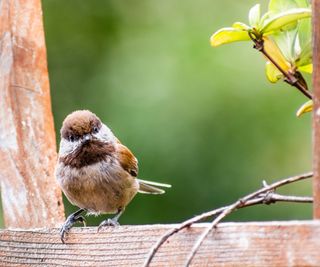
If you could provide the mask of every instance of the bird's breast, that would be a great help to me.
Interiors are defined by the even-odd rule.
[[[115,212],[120,208],[124,208],[131,200],[137,192],[138,188],[138,184],[137,180],[124,170],[116,160],[110,157],[106,157],[104,160],[88,165],[80,167],[75,167],[71,165],[65,165],[64,162],[59,162],[56,171],[57,179],[62,189],[70,202],[93,213],[111,213]]]

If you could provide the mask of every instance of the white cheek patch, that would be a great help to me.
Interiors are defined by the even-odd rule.
[[[114,135],[110,129],[104,124],[102,124],[102,126],[98,132],[98,133],[92,135],[98,139],[103,140],[107,142],[115,142],[116,140],[115,136]]]
[[[63,138],[62,138],[60,143],[59,154],[62,156],[64,156],[69,154],[75,151],[78,146],[80,145],[80,141],[76,141],[72,142],[67,140]]]

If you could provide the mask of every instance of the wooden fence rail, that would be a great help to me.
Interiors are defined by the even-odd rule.
[[[152,245],[157,241],[159,237],[176,225],[145,225],[143,226],[124,226],[107,228],[98,233],[96,227],[72,229],[66,240],[66,244],[62,244],[59,235],[58,229],[20,230],[0,230],[0,260],[1,266],[28,266],[32,265],[47,266],[141,266],[145,259]],[[193,261],[192,266],[259,266],[263,267],[292,266],[319,266],[320,260],[320,222],[311,221],[277,222],[223,223],[209,235],[199,250]],[[196,239],[208,224],[201,223],[193,226],[173,236],[160,249],[153,260],[150,266],[182,266]]]

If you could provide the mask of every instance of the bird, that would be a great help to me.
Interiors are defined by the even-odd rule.
[[[126,207],[137,193],[158,194],[162,194],[166,192],[159,187],[171,188],[169,184],[153,182],[144,180],[138,178],[138,161],[132,152],[124,145],[119,140],[113,133],[108,126],[101,122],[98,116],[89,110],[76,110],[68,115],[64,120],[60,132],[61,136],[59,148],[58,158],[55,170],[56,179],[65,196],[71,203],[80,209],[68,216],[60,230],[60,238],[64,244],[66,235],[75,223],[79,222],[86,226],[85,218],[81,215],[84,211],[88,215],[115,214],[114,218],[109,218],[102,221],[98,227],[98,231],[105,226],[114,226],[119,225],[119,219]]]

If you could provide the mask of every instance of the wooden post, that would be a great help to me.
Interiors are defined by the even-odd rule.
[[[314,99],[313,126],[313,165],[314,179],[313,185],[314,207],[314,219],[320,219],[320,0],[313,0],[312,4],[313,16],[312,22],[313,28],[313,77]]]
[[[40,0],[1,0],[0,5],[0,175],[2,202],[6,227],[49,227],[56,226],[62,222],[64,218],[63,206],[61,193],[55,182],[54,175],[54,167],[56,160],[56,150],[55,135],[51,107],[44,35],[43,28],[41,4]]]

